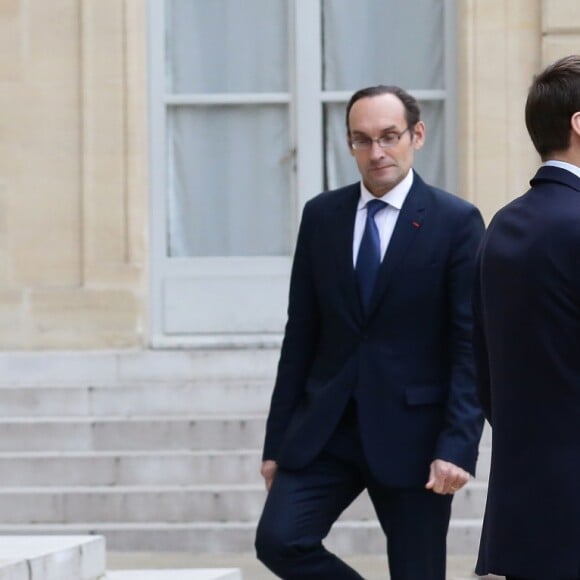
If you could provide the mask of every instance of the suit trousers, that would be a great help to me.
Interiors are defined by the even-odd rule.
[[[353,402],[348,409],[335,432],[318,457],[304,469],[293,471],[279,469],[267,498],[256,534],[256,549],[258,557],[273,573],[286,580],[330,579],[335,580],[362,579],[358,573],[324,547],[322,541],[345,508],[366,488],[387,539],[388,564],[392,580],[445,580],[446,540],[451,508],[451,496],[438,495],[419,487],[411,489],[381,486],[374,478],[365,459]]]

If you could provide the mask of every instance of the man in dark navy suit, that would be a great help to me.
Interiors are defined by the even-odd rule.
[[[532,140],[544,163],[531,181],[531,189],[496,214],[481,247],[474,291],[475,349],[479,394],[492,429],[492,458],[489,489],[477,570],[479,574],[496,573],[512,579],[563,580],[580,579],[580,56],[570,56],[555,62],[536,77],[530,89],[526,106],[526,124]]]
[[[283,579],[361,579],[358,573],[324,548],[322,541],[342,512],[366,487],[388,541],[389,566],[392,580],[444,580],[447,533],[452,494],[464,485],[474,471],[483,418],[477,402],[472,351],[471,293],[475,254],[484,229],[479,211],[468,202],[425,183],[412,168],[415,153],[424,143],[425,129],[416,100],[398,87],[375,86],[356,92],[347,105],[347,140],[362,177],[362,181],[315,197],[304,208],[292,270],[287,323],[267,425],[262,470],[269,491],[255,540],[259,559]]]

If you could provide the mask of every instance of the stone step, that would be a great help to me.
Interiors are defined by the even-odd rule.
[[[205,449],[196,451],[183,450],[167,451],[147,451],[25,452],[0,452],[0,487],[28,486],[151,485],[181,485],[243,483],[261,483],[260,469],[261,453],[259,449],[247,450],[240,449],[226,450]],[[487,482],[489,470],[490,449],[481,449],[478,464],[476,481]]]
[[[93,536],[1,536],[0,541],[0,580],[97,580],[103,577],[106,561],[104,537]]]
[[[241,521],[255,521],[259,518],[266,496],[264,485],[238,484],[237,485],[173,486],[66,487],[60,488],[32,487],[0,488],[0,510],[3,522],[8,524],[29,523],[47,524],[91,522],[129,523],[146,522],[184,523],[199,521],[214,522]],[[453,514],[455,518],[481,518],[485,507],[486,485],[473,481],[463,490],[457,493],[453,503]],[[376,520],[375,513],[367,494],[363,493],[341,516],[342,520]]]
[[[242,575],[239,569],[159,569],[157,570],[128,570],[108,572],[104,580],[242,580]]]
[[[0,383],[7,386],[58,385],[139,385],[163,382],[186,383],[193,379],[197,381],[230,379],[234,380],[253,379],[271,379],[275,374],[280,348],[242,348],[217,349],[114,351],[38,352],[0,352]]]
[[[491,448],[482,444],[479,449],[479,455],[476,468],[476,480],[487,482],[489,477],[491,460]]]
[[[255,521],[259,516],[265,497],[263,486],[237,485],[238,486],[146,487],[18,488],[4,488],[0,490],[0,511],[3,523],[10,524],[50,524],[92,522],[131,523],[143,522],[186,523],[193,521]]]
[[[108,549],[116,551],[165,552],[187,551],[193,553],[231,553],[254,552],[255,522],[232,522],[223,523],[201,522],[182,524],[137,523],[95,523],[48,525],[44,524],[30,525],[0,525],[0,534],[65,534],[94,533],[105,536]],[[354,554],[384,554],[385,548],[384,535],[375,521],[341,521],[334,526],[325,542],[331,550],[343,555]],[[450,555],[476,554],[481,531],[481,519],[455,519],[451,521],[448,537],[448,551]]]
[[[0,452],[0,487],[33,486],[97,486],[138,485],[181,485],[243,483],[261,484],[260,467],[262,453],[258,450],[207,450],[197,451],[178,450],[174,451],[81,452]]]
[[[202,415],[168,416],[160,415],[123,417],[115,416],[89,417],[42,417],[0,418],[0,451],[78,451],[128,450],[230,448],[261,449],[265,426],[265,414],[224,414],[212,416]],[[489,447],[485,430],[481,448]]]
[[[115,552],[109,551],[107,560],[110,570],[118,570],[136,568],[239,568],[245,580],[273,580],[274,576],[258,561],[254,552],[229,554],[225,553],[210,554],[206,553],[176,552]],[[384,580],[388,577],[387,568],[387,559],[386,552],[376,554],[369,554],[341,555],[345,562],[358,572],[365,580]],[[447,580],[475,580],[473,573],[476,555],[472,553],[468,555],[455,555],[447,557]]]
[[[266,496],[259,475],[260,450],[263,443],[266,414],[278,357],[278,348],[258,350],[219,350],[74,353],[0,353],[0,511],[3,515],[0,533],[23,534],[70,534],[105,533],[110,550],[139,551],[253,552],[254,527]],[[488,425],[483,436],[477,482],[456,498],[450,536],[450,553],[474,553],[479,537],[484,487],[476,487],[487,475],[491,437]],[[368,500],[362,499],[345,513],[328,540],[330,545],[345,553],[384,553],[384,538],[376,523]]]
[[[24,418],[0,419],[0,451],[76,451],[135,450],[186,450],[219,449],[260,449],[263,443],[266,416],[249,414],[233,416],[201,416],[197,415],[178,417],[150,416],[120,417],[79,417]]]
[[[167,415],[180,416],[185,415],[266,413],[272,390],[272,380],[253,380],[201,381],[185,383],[160,383],[139,385],[89,386],[0,386],[0,417],[104,416]]]
[[[487,484],[476,480],[472,480],[461,490],[456,493],[452,505],[452,518],[461,520],[466,519],[482,519],[484,511],[487,492]],[[367,493],[363,492],[341,515],[341,520],[346,521],[350,520],[367,521],[371,521],[376,520],[375,512],[370,499]]]
[[[486,420],[484,424],[483,432],[480,444],[485,447],[491,447],[492,435],[492,429],[490,425]]]

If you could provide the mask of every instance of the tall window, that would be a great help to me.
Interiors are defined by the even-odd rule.
[[[169,255],[176,256],[283,255],[289,253],[291,233],[287,218],[291,203],[288,104],[289,100],[288,5],[283,0],[169,0],[166,9],[166,66],[165,83],[168,100],[166,141],[169,167],[167,186],[168,199]]]
[[[444,5],[443,0],[415,0],[404,2],[393,0],[322,0],[322,53],[325,137],[325,180],[328,187],[337,187],[357,179],[356,169],[345,146],[345,98],[358,88],[379,84],[396,85],[415,92],[421,100],[422,117],[428,128],[428,136],[425,148],[418,156],[418,169],[429,182],[445,186],[445,148],[444,139],[446,84],[445,64]]]
[[[428,182],[453,189],[454,172],[449,170],[454,157],[453,118],[453,80],[454,0],[182,0],[150,0],[152,157],[153,203],[152,223],[154,296],[157,306],[154,325],[158,334],[195,332],[176,315],[174,324],[165,324],[163,311],[181,294],[174,292],[171,280],[193,276],[198,284],[206,276],[266,276],[269,268],[287,270],[303,202],[322,190],[345,185],[359,179],[346,145],[344,110],[351,93],[366,85],[397,84],[417,95],[427,126],[427,144],[417,155],[416,168]],[[285,303],[276,307],[283,314]]]

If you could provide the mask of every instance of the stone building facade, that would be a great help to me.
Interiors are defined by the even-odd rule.
[[[149,232],[150,215],[148,85],[148,12],[146,0],[0,0],[0,350],[148,349],[150,345]],[[576,0],[457,0],[458,91],[459,97],[458,189],[489,218],[500,206],[523,191],[538,162],[526,133],[523,118],[524,97],[534,72],[561,55],[580,52],[580,3]]]

